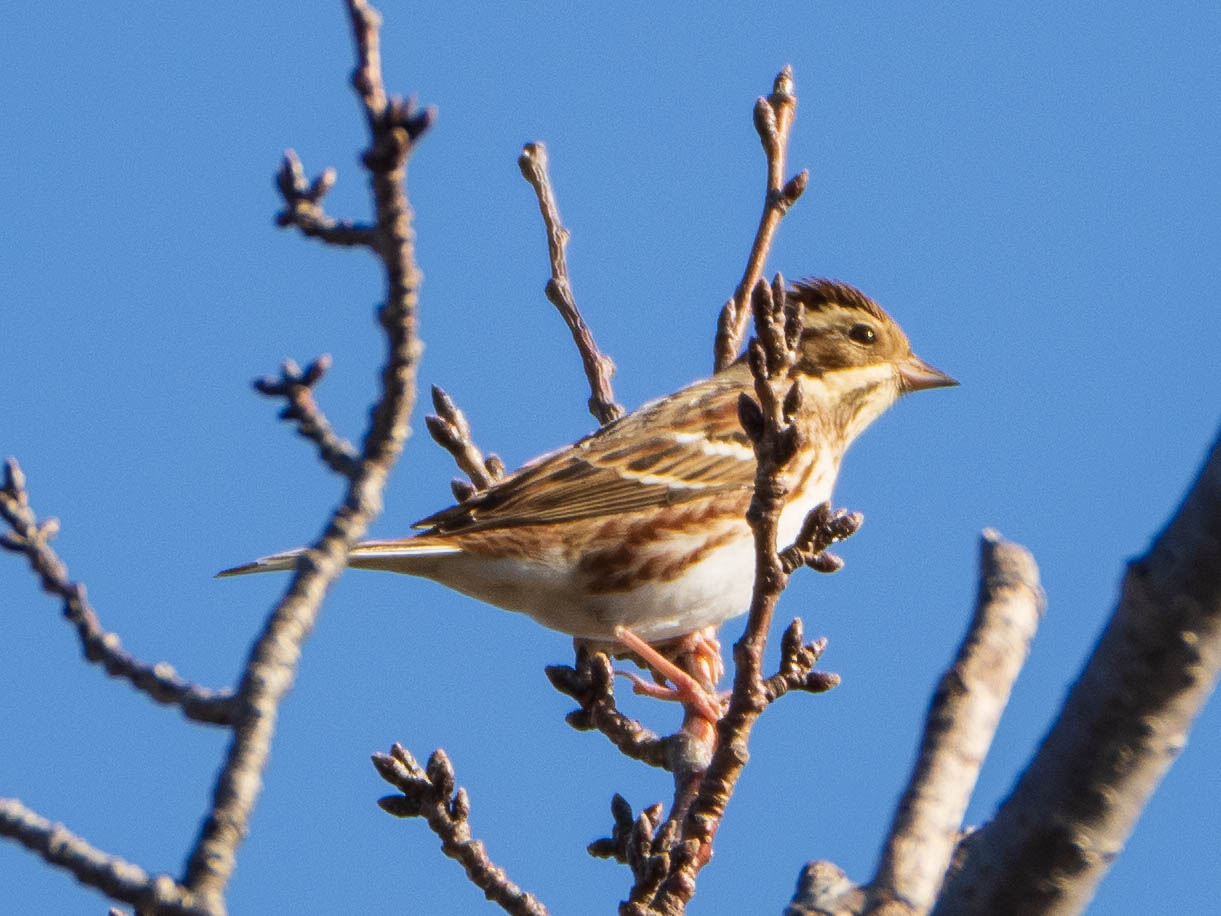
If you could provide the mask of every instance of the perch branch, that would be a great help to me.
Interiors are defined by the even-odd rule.
[[[1042,745],[993,820],[964,841],[934,912],[938,916],[999,911],[1017,898],[1038,912],[1064,914],[1084,911],[1101,879],[1125,843],[1148,799],[1181,749],[1192,722],[1215,687],[1221,666],[1221,442],[1219,438],[1187,496],[1147,554],[1129,564],[1116,610]]]
[[[754,724],[769,702],[768,682],[762,675],[762,658],[775,605],[789,578],[776,546],[777,528],[787,490],[783,482],[784,470],[801,445],[788,408],[795,396],[786,381],[788,368],[794,363],[801,330],[800,312],[787,298],[783,278],[777,274],[770,289],[763,280],[756,284],[751,300],[757,333],[750,346],[750,360],[757,401],[744,394],[738,404],[742,425],[754,446],[757,463],[754,495],[746,517],[754,535],[756,554],[755,583],[745,633],[734,646],[735,678],[726,713],[717,724],[717,744],[710,763],[683,822],[665,876],[651,900],[644,900],[634,892],[624,913],[678,915],[694,895],[697,874],[711,857],[713,839],[748,756],[748,739]]]
[[[518,164],[523,176],[535,191],[547,234],[551,275],[545,287],[545,294],[560,313],[571,332],[580,354],[591,391],[588,408],[602,426],[623,415],[624,409],[614,399],[611,381],[615,368],[613,361],[598,349],[592,333],[578,310],[567,271],[566,248],[570,235],[569,230],[563,226],[547,168],[548,162],[545,146],[541,143],[531,143],[524,146]]]
[[[761,277],[779,222],[805,190],[810,175],[805,169],[785,183],[784,177],[789,136],[797,105],[791,67],[786,65],[775,79],[772,94],[757,100],[754,110],[754,123],[764,149],[767,163],[767,182],[764,207],[744,273],[732,297],[722,308],[714,348],[714,368],[717,372],[736,360],[750,315],[749,303],[752,291]]]
[[[462,865],[469,879],[484,891],[486,898],[514,916],[545,916],[547,910],[538,900],[511,881],[503,869],[491,862],[481,841],[472,839],[469,825],[470,803],[465,788],[455,788],[455,774],[447,755],[441,750],[435,751],[425,767],[421,767],[410,753],[399,744],[394,744],[389,754],[374,754],[372,760],[380,776],[403,794],[381,798],[378,805],[396,817],[423,817],[433,831],[441,840],[444,853]]]
[[[316,444],[321,460],[335,472],[349,478],[356,472],[359,456],[350,443],[336,435],[326,417],[318,407],[313,397],[313,389],[331,367],[331,357],[323,354],[303,371],[293,360],[286,360],[282,365],[280,378],[266,377],[253,382],[255,389],[265,396],[285,398],[287,405],[280,414],[281,419],[295,422],[300,436]]]
[[[313,629],[325,591],[344,569],[348,553],[380,509],[386,477],[402,450],[415,397],[415,380],[420,347],[417,334],[417,308],[420,277],[413,248],[412,214],[406,193],[406,163],[414,142],[432,121],[432,111],[418,112],[412,104],[385,95],[378,50],[380,15],[362,0],[348,0],[347,5],[357,46],[357,66],[351,82],[359,94],[370,135],[370,146],[361,158],[369,175],[376,219],[371,246],[381,261],[386,277],[386,299],[377,314],[387,340],[387,359],[381,374],[381,391],[342,503],[333,513],[323,535],[307,552],[253,648],[238,690],[234,735],[214,789],[213,802],[187,864],[184,883],[211,911],[223,911],[223,894],[234,867],[237,847],[248,831],[249,817],[260,789],[280,702],[291,687],[304,640]]]
[[[52,519],[38,520],[29,503],[24,475],[15,459],[9,458],[6,464],[0,495],[0,515],[12,530],[0,537],[0,546],[24,555],[44,590],[60,598],[63,604],[63,615],[76,629],[86,660],[100,664],[110,676],[124,679],[158,703],[178,706],[189,719],[210,724],[227,725],[232,723],[235,711],[233,691],[209,689],[186,681],[166,662],[148,663],[140,661],[124,650],[118,635],[103,629],[96,613],[88,601],[84,584],[69,580],[67,568],[49,544],[58,530],[58,520]]]

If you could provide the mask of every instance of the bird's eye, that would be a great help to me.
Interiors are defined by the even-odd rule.
[[[869,324],[859,323],[852,326],[848,332],[848,337],[855,342],[866,345],[873,344],[876,340],[876,332]]]

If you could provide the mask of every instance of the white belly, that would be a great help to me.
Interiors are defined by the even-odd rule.
[[[628,591],[591,592],[578,581],[571,563],[528,561],[516,558],[475,558],[459,552],[431,557],[421,556],[401,571],[430,578],[455,590],[504,609],[527,614],[546,627],[575,636],[593,639],[612,639],[615,626],[625,625],[646,641],[655,642],[681,636],[710,625],[717,625],[748,610],[753,589],[755,565],[753,536],[743,520],[740,535],[706,556],[683,576],[665,581],[648,581]],[[787,506],[780,519],[778,543],[782,549],[796,537],[807,511],[827,497],[823,486],[805,491],[818,499],[799,499]]]

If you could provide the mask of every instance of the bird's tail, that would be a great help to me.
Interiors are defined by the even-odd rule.
[[[396,572],[421,574],[418,565],[430,558],[462,552],[457,547],[436,541],[426,536],[405,539],[365,541],[359,544],[349,553],[348,565],[353,568],[374,569]],[[290,571],[296,568],[297,559],[306,551],[304,547],[262,557],[252,562],[226,569],[216,574],[216,577],[229,577],[263,572]]]

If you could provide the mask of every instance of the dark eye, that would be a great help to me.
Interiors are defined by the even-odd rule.
[[[869,324],[859,323],[852,326],[848,332],[848,337],[855,342],[860,344],[867,345],[873,344],[876,340],[876,332]]]

